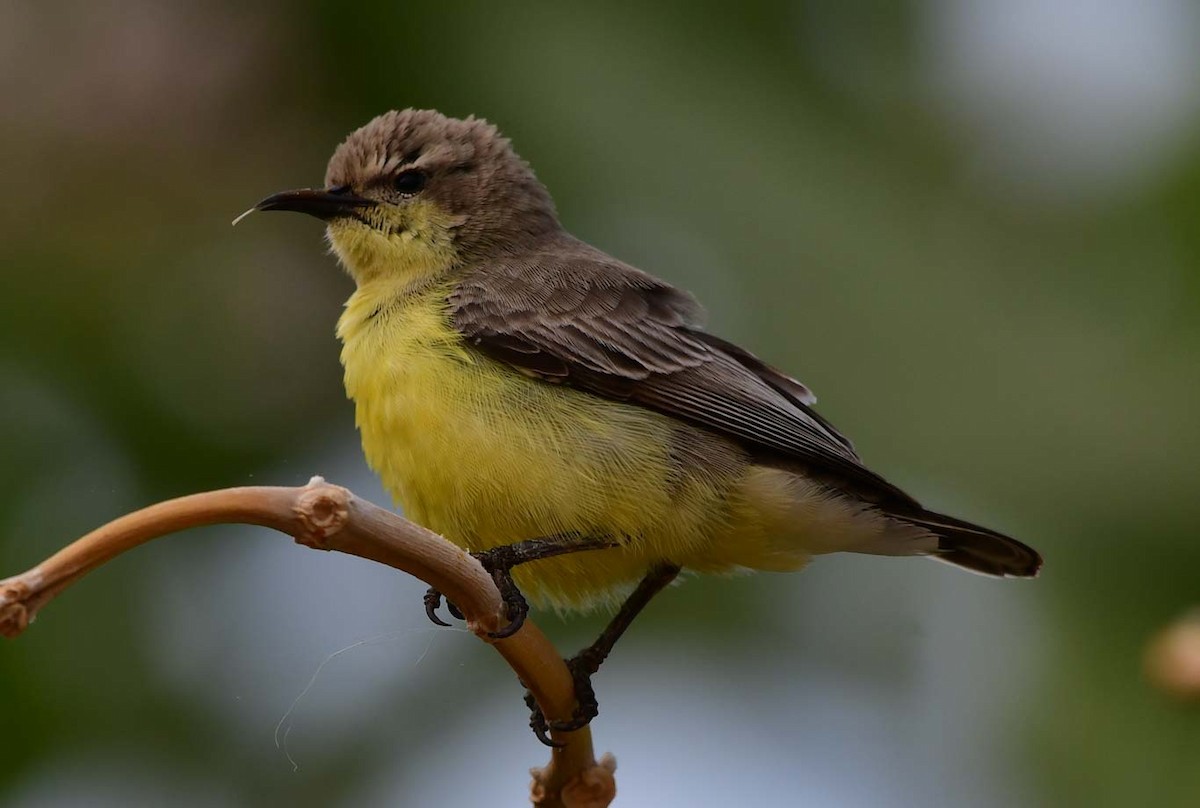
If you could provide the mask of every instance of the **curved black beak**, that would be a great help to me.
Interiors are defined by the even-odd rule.
[[[267,197],[256,204],[250,211],[294,211],[308,214],[324,221],[345,217],[361,218],[360,211],[377,204],[372,200],[357,196],[344,187],[328,189],[300,189],[281,192]]]

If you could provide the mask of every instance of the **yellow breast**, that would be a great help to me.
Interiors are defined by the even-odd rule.
[[[622,547],[556,557],[517,568],[516,581],[533,601],[574,608],[621,597],[653,564],[667,559],[696,570],[719,571],[748,566],[770,569],[794,569],[808,557],[791,541],[781,550],[778,541],[792,504],[777,492],[779,482],[762,470],[741,466],[682,468],[675,457],[682,425],[657,413],[533,379],[467,348],[448,320],[445,286],[409,295],[400,284],[378,281],[362,285],[351,298],[338,325],[347,393],[354,401],[366,459],[408,516],[465,548],[478,551],[526,539],[574,533],[610,537]]]
[[[408,516],[466,548],[481,550],[530,538],[575,532],[609,535],[629,549],[586,553],[538,562],[519,572],[518,582],[532,599],[575,606],[637,579],[653,561],[688,553],[702,538],[707,506],[680,509],[678,495],[673,502],[668,437],[673,424],[663,416],[534,380],[467,349],[447,320],[445,287],[408,296],[381,284],[366,284],[351,299],[339,324],[347,392],[354,400],[366,458]]]

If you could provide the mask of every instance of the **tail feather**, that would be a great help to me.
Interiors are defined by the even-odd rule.
[[[1006,577],[1035,577],[1041,568],[1042,558],[1034,549],[1008,536],[968,522],[930,511],[923,511],[919,514],[894,517],[926,529],[938,537],[938,549],[929,557],[986,575]]]

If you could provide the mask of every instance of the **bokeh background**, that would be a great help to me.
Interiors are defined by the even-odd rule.
[[[1200,712],[1148,687],[1141,669],[1146,641],[1200,600],[1200,7],[1188,0],[896,0],[638,4],[330,2],[95,3],[0,3],[0,245],[0,575],[21,571],[96,524],[164,497],[244,483],[300,484],[318,472],[382,504],[387,500],[361,460],[332,327],[351,285],[324,250],[320,225],[300,217],[256,216],[231,230],[229,219],[269,192],[320,182],[328,155],[345,134],[389,107],[424,106],[498,122],[554,193],[566,224],[579,235],[700,295],[716,330],[802,377],[872,465],[931,504],[1013,533],[1044,551],[1047,568],[1037,582],[987,580],[930,562],[850,556],[821,558],[801,575],[687,581],[655,602],[596,680],[603,709],[594,736],[620,760],[618,805],[1009,806],[1200,805]],[[520,689],[497,656],[464,632],[427,626],[416,582],[357,559],[310,552],[264,530],[217,528],[162,542],[119,559],[54,603],[23,638],[0,645],[0,804],[7,806],[524,805],[528,768],[547,759],[526,728]],[[565,650],[587,643],[606,617],[538,617]]]

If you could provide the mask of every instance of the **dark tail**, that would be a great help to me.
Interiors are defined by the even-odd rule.
[[[962,520],[929,511],[924,511],[915,516],[903,515],[901,519],[927,529],[939,538],[938,550],[931,554],[933,558],[986,575],[1006,577],[1036,577],[1043,562],[1040,554],[1029,546],[1002,534]]]

